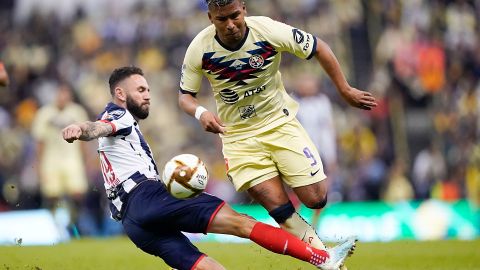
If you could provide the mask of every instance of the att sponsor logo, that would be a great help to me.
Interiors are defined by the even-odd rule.
[[[244,94],[244,98],[246,98],[252,96],[261,92],[265,90],[266,89],[266,85],[264,85],[253,89],[247,90],[246,90]]]

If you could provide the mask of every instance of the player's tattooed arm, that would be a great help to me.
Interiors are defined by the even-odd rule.
[[[98,122],[85,122],[81,124],[80,125],[80,126],[82,130],[82,135],[78,138],[81,140],[90,140],[95,139],[100,137],[104,137],[110,135],[113,131],[113,127],[111,124],[97,121]]]
[[[86,121],[86,122],[75,124],[70,125],[63,129],[62,132],[63,137],[67,142],[71,143],[76,140],[89,141],[100,137],[104,137],[110,135],[113,131],[113,127],[111,124],[99,121],[95,122]]]

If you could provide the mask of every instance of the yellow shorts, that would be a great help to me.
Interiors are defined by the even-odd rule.
[[[326,177],[318,151],[306,132],[296,118],[286,123],[273,129],[255,136],[240,140],[223,144],[223,153],[227,168],[227,175],[229,179],[234,184],[236,191],[243,191],[262,182],[279,175],[286,184],[292,188],[309,185],[324,180]]]
[[[88,182],[86,177],[85,170],[80,166],[56,166],[53,164],[50,166],[43,166],[42,171],[41,186],[41,190],[43,195],[49,198],[56,197],[61,197],[65,195],[70,195],[83,194],[87,192],[88,186]]]

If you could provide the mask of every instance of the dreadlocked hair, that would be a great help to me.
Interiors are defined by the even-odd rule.
[[[219,7],[228,5],[229,4],[230,4],[236,0],[205,0],[208,7],[209,6],[214,5]]]

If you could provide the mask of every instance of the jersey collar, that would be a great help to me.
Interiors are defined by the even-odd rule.
[[[223,43],[220,39],[217,34],[215,34],[215,38],[218,43],[224,48],[230,51],[236,51],[240,49],[244,44],[248,36],[249,32],[249,28],[247,25],[246,30],[246,32],[243,39],[241,41],[236,47],[232,48]]]

